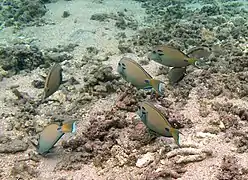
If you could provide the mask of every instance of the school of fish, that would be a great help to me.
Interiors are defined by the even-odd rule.
[[[211,54],[210,50],[204,47],[201,47],[193,49],[187,54],[173,47],[166,45],[159,45],[153,49],[151,53],[148,54],[148,59],[152,60],[160,64],[171,68],[168,74],[169,84],[173,85],[181,81],[186,74],[186,70],[187,66],[192,65],[198,68],[198,63],[201,58],[207,58]],[[144,68],[131,58],[124,57],[118,62],[117,71],[123,79],[138,89],[151,90],[160,96],[164,96],[165,88],[165,83],[157,79],[154,79]],[[158,135],[166,137],[172,137],[177,145],[180,147],[179,138],[180,131],[174,128],[166,118],[161,111],[148,101],[144,101],[139,103],[137,114],[146,127],[152,132],[156,133]],[[39,134],[38,145],[36,145],[37,150],[40,155],[44,155],[52,151],[55,145],[65,133],[76,133],[76,121],[74,120],[62,122],[50,124],[44,128],[42,132]],[[67,81],[62,81],[62,69],[60,64],[55,63],[46,77],[45,80],[44,92],[42,98],[43,101],[54,93],[59,89],[60,85]]]

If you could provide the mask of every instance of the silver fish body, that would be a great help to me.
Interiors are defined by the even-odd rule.
[[[59,87],[62,82],[62,69],[60,65],[61,64],[55,64],[51,69],[46,78],[45,84],[44,91],[43,99],[45,99],[50,96],[55,92],[57,91]]]

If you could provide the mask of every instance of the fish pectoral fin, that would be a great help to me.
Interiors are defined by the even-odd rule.
[[[154,87],[150,86],[146,86],[148,87],[144,87],[143,89],[146,90],[150,90]]]
[[[144,82],[148,84],[150,84],[150,79],[145,79]]]
[[[62,128],[60,126],[59,128],[58,126],[57,131],[62,132]]]

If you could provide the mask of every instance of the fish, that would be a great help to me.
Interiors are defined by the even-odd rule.
[[[193,47],[195,48],[191,48],[187,53],[187,56],[192,57],[198,59],[205,58],[205,59],[209,57],[211,54],[212,53],[211,48],[205,47]]]
[[[174,84],[177,83],[183,79],[186,73],[186,67],[179,68],[175,68],[175,67],[171,69],[168,74],[169,82],[170,84]]]
[[[43,129],[43,130],[39,135],[38,143],[37,148],[38,153],[41,155],[43,155],[49,153],[50,151],[54,146],[62,137],[65,133],[61,132],[60,133],[57,129],[61,126],[57,124],[51,124],[47,126]]]
[[[57,91],[60,85],[61,83],[62,85],[62,71],[63,71],[60,65],[60,64],[57,63],[53,65],[46,78],[45,83],[43,96],[43,100],[47,98]]]
[[[76,124],[75,120],[71,120],[73,121],[64,122],[60,127],[59,126],[57,130],[60,132],[67,133],[75,133],[76,131]]]
[[[167,45],[159,45],[153,49],[151,53],[148,54],[148,59],[152,60],[160,64],[170,67],[185,67],[189,65],[193,65],[197,67],[195,63],[199,60],[193,57],[190,57],[178,49],[175,48]]]
[[[139,103],[139,105],[137,113],[141,120],[147,128],[156,133],[159,135],[166,137],[173,137],[177,145],[180,147],[179,140],[179,134],[183,134],[177,129],[173,128],[169,122],[162,113],[162,112],[153,105],[150,103],[146,101]]]
[[[154,89],[158,94],[163,95],[164,93],[164,84],[163,82],[159,80],[153,79],[151,75],[144,70],[138,63],[130,58],[124,57],[122,57],[118,64],[117,71],[126,81],[130,83],[138,89],[142,89],[149,90]]]

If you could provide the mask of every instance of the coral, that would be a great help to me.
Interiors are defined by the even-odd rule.
[[[72,44],[70,44],[66,46],[59,46],[56,48],[47,49],[43,50],[43,53],[38,47],[34,45],[30,45],[29,43],[18,43],[11,46],[7,46],[7,47],[3,45],[0,46],[0,68],[1,66],[4,71],[8,71],[6,76],[10,76],[17,73],[22,70],[32,70],[42,65],[46,67],[49,67],[52,63],[56,62],[60,62],[73,58],[71,57],[73,56],[68,53],[74,50],[74,48],[78,45]]]
[[[44,63],[44,59],[42,56],[42,52],[36,46],[32,46],[25,44],[16,44],[15,46],[9,47],[1,46],[0,49],[0,56],[1,60],[0,63],[2,67],[3,70],[7,71],[11,71],[14,73],[24,69],[28,69],[31,70],[39,66],[39,65]]]
[[[213,151],[206,149],[201,149],[201,150],[194,148],[182,148],[180,149],[176,149],[172,151],[168,152],[166,156],[169,158],[171,158],[175,157],[175,163],[178,164],[186,164],[188,163],[201,161],[207,158],[208,157],[212,156]]]
[[[238,166],[238,162],[235,156],[229,156],[225,155],[223,158],[222,163],[220,169],[221,167],[221,169],[218,175],[217,174],[217,179],[220,180],[225,180],[229,179],[242,180],[246,179],[245,177],[247,173],[243,170],[245,169],[240,166],[239,164]]]
[[[42,2],[38,0],[29,1],[29,0],[20,1],[16,0],[3,0],[1,2],[0,0],[0,5],[2,8],[0,10],[0,21],[2,21],[4,26],[9,27],[7,26],[12,26],[14,25],[18,27],[25,26],[27,25],[30,26],[37,24],[41,22],[41,17],[45,15],[46,11],[47,11],[46,8]]]
[[[114,92],[116,91],[118,87],[117,85],[119,84],[117,80],[119,79],[119,76],[114,75],[112,72],[112,67],[110,66],[104,66],[100,64],[94,68],[91,69],[88,76],[84,78],[84,80],[86,83],[84,87],[84,92],[86,92],[90,94],[98,96],[102,96],[104,97],[108,95],[109,93]]]
[[[127,12],[117,12],[117,14],[112,13],[108,14],[104,13],[93,14],[91,17],[91,20],[97,20],[95,21],[105,22],[111,20],[115,20],[115,26],[120,29],[125,30],[127,28],[129,28],[135,30],[138,28],[138,23],[130,14],[130,16],[125,13]]]

